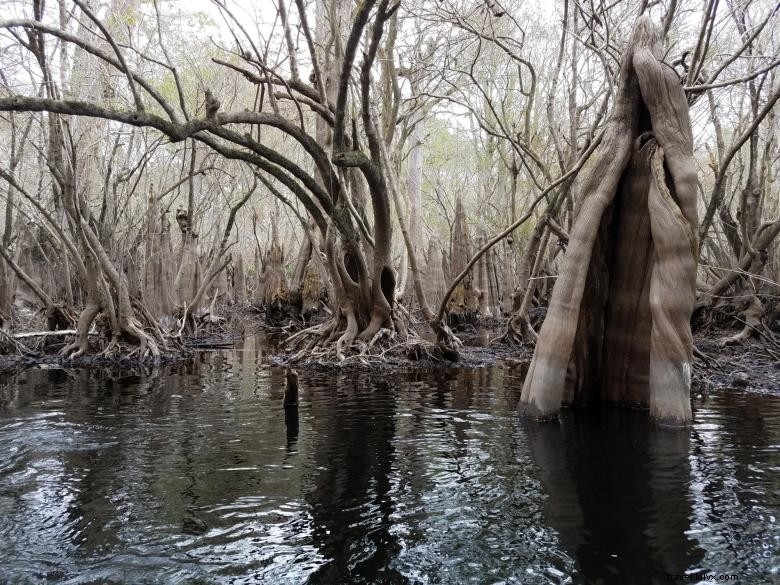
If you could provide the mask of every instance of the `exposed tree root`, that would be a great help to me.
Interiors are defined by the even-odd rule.
[[[340,314],[323,323],[306,328],[290,336],[285,343],[292,354],[289,361],[293,363],[304,362],[322,364],[339,364],[378,355],[390,347],[397,347],[421,339],[416,335],[409,335],[406,327],[400,318],[387,318],[378,328],[372,320],[361,332],[356,312],[347,307],[342,307]]]
[[[80,315],[78,320],[76,337],[74,341],[64,347],[59,351],[60,355],[72,358],[79,357],[88,351],[89,347],[89,331],[95,319],[102,309],[100,305],[96,303],[88,303]]]
[[[447,325],[430,322],[437,340],[436,344],[424,339],[413,330],[409,330],[406,321],[409,317],[393,311],[377,328],[375,321],[371,321],[360,331],[356,313],[342,306],[340,313],[329,320],[294,333],[286,340],[286,347],[291,353],[288,363],[302,363],[329,366],[348,367],[352,365],[366,365],[390,356],[400,359],[442,361],[455,361],[459,359],[459,349],[463,344]]]
[[[113,335],[112,338],[108,345],[100,354],[101,357],[116,357],[120,350],[118,339]]]
[[[490,345],[506,345],[525,348],[533,348],[537,342],[538,336],[537,331],[540,326],[546,312],[545,308],[537,308],[530,311],[529,315],[525,316],[519,311],[515,311],[507,321],[506,328],[503,333],[491,340]]]
[[[729,329],[735,325],[742,325],[741,330],[734,334],[721,338],[718,344],[722,347],[741,345],[753,338],[760,337],[770,345],[780,349],[780,345],[772,329],[775,314],[770,310],[766,310],[765,298],[758,294],[751,294],[741,301],[735,301],[724,302],[715,306],[704,303],[697,307],[692,320],[693,329],[699,333],[712,329]]]
[[[763,327],[762,322],[762,317],[764,313],[763,306],[757,297],[753,296],[743,314],[745,320],[738,319],[744,323],[743,329],[739,333],[721,340],[721,346],[737,345],[742,343],[756,334]]]
[[[416,361],[427,360],[434,362],[455,361],[459,358],[458,352],[422,339],[413,334],[403,338],[395,331],[383,326],[370,340],[366,341],[358,336],[350,346],[341,346],[337,343],[317,344],[317,338],[307,335],[299,337],[296,340],[304,346],[289,358],[288,363],[301,363],[326,367],[348,368],[353,367],[364,367],[385,363],[391,358]],[[322,335],[327,328],[322,328],[318,335]]]
[[[111,334],[105,347],[100,348],[101,341],[106,339],[105,335],[97,335],[95,351],[98,356],[108,358],[125,357],[136,353],[140,357],[152,357],[159,360],[163,353],[172,349],[175,342],[175,336],[166,335],[158,324],[140,303],[132,302],[135,308],[143,318],[143,324],[133,315],[125,314],[115,315],[112,320]],[[79,317],[74,340],[67,344],[59,351],[60,355],[72,360],[90,352],[90,336],[94,336],[93,325],[102,321],[98,317],[106,312],[102,305],[92,302],[84,308]],[[98,326],[96,329],[105,331],[105,327]],[[138,351],[133,351],[136,346]]]

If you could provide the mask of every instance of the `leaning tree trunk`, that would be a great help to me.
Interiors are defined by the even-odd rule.
[[[516,276],[517,285],[512,294],[511,313],[508,318],[506,340],[520,344],[535,342],[537,338],[529,320],[529,312],[537,281],[533,278],[544,256],[549,234],[545,218],[540,218],[519,261]]]
[[[660,60],[663,53],[661,39],[647,16],[639,18],[623,57],[614,108],[598,157],[583,189],[579,211],[570,235],[570,241],[522,392],[520,412],[539,419],[555,418],[562,404],[580,404],[600,400],[649,407],[652,416],[666,423],[685,423],[692,418],[689,399],[693,345],[689,321],[694,306],[697,259],[696,175],[692,155],[692,135],[686,98],[676,72]]]
[[[211,282],[208,287],[208,293],[211,298],[218,298],[229,304],[235,303],[232,288],[228,281],[228,271],[227,267],[220,269]],[[210,259],[213,263],[214,258]]]

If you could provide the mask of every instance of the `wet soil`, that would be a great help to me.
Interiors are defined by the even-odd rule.
[[[707,380],[711,389],[722,389],[749,390],[780,395],[780,362],[777,358],[779,353],[778,349],[763,340],[753,339],[737,345],[723,347],[721,343],[722,339],[737,332],[735,331],[722,331],[695,336],[696,347],[714,361],[709,364],[703,364],[700,360],[696,360],[694,371]]]
[[[164,355],[157,359],[150,357],[111,357],[86,354],[72,359],[53,353],[46,353],[34,355],[22,355],[18,354],[10,355],[0,355],[0,375],[6,374],[10,371],[32,368],[39,368],[44,369],[52,367],[65,368],[109,368],[131,369],[139,367],[148,367],[179,363],[191,359],[194,354],[191,350],[185,348],[174,354]]]
[[[370,355],[352,356],[340,363],[313,360],[295,363],[295,368],[300,370],[355,372],[367,371],[388,374],[395,372],[417,372],[451,368],[476,369],[502,364],[522,379],[532,356],[533,348],[497,342],[501,332],[501,323],[494,319],[481,324],[464,326],[456,333],[464,343],[456,355],[436,351],[431,344],[432,334],[418,324],[416,329],[421,338],[419,342],[396,343]],[[13,370],[54,367],[75,368],[122,368],[149,367],[188,361],[200,351],[230,349],[246,337],[261,334],[271,351],[266,361],[271,365],[286,365],[291,357],[283,349],[283,341],[289,334],[312,323],[291,324],[285,327],[268,327],[261,313],[250,311],[233,311],[228,314],[225,325],[219,333],[206,333],[185,339],[181,348],[156,360],[151,357],[111,357],[89,354],[72,359],[57,355],[66,342],[64,338],[52,338],[41,343],[34,352],[0,355],[0,375]],[[780,395],[780,350],[767,340],[756,338],[737,345],[723,347],[722,340],[737,331],[724,328],[706,330],[695,335],[695,345],[707,358],[695,358],[692,394],[704,394],[717,389],[749,390]]]

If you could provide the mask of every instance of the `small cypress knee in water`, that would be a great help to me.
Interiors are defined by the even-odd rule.
[[[288,366],[285,373],[286,379],[286,384],[284,396],[284,407],[298,406],[298,373]]]

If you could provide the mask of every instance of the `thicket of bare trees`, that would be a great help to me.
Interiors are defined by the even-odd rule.
[[[0,249],[0,323],[6,343],[42,309],[49,328],[76,331],[63,353],[115,352],[131,343],[152,356],[173,348],[185,336],[216,325],[226,304],[262,306],[275,323],[317,313],[323,318],[288,339],[295,355],[343,359],[350,354],[401,341],[426,324],[446,349],[460,344],[451,327],[491,317],[504,326],[503,341],[535,344],[544,311],[570,249],[581,245],[576,226],[602,159],[626,75],[620,59],[629,52],[631,29],[641,14],[654,23],[665,42],[656,57],[686,103],[692,131],[692,164],[698,177],[693,205],[699,217],[694,325],[744,323],[743,331],[723,341],[737,344],[752,335],[769,336],[780,311],[778,238],[780,215],[777,101],[780,97],[778,5],[770,0],[684,0],[596,2],[567,1],[536,7],[519,1],[275,0],[261,6],[215,0],[201,12],[161,1],[114,0],[102,6],[83,0],[5,2],[0,64],[2,245]]]

